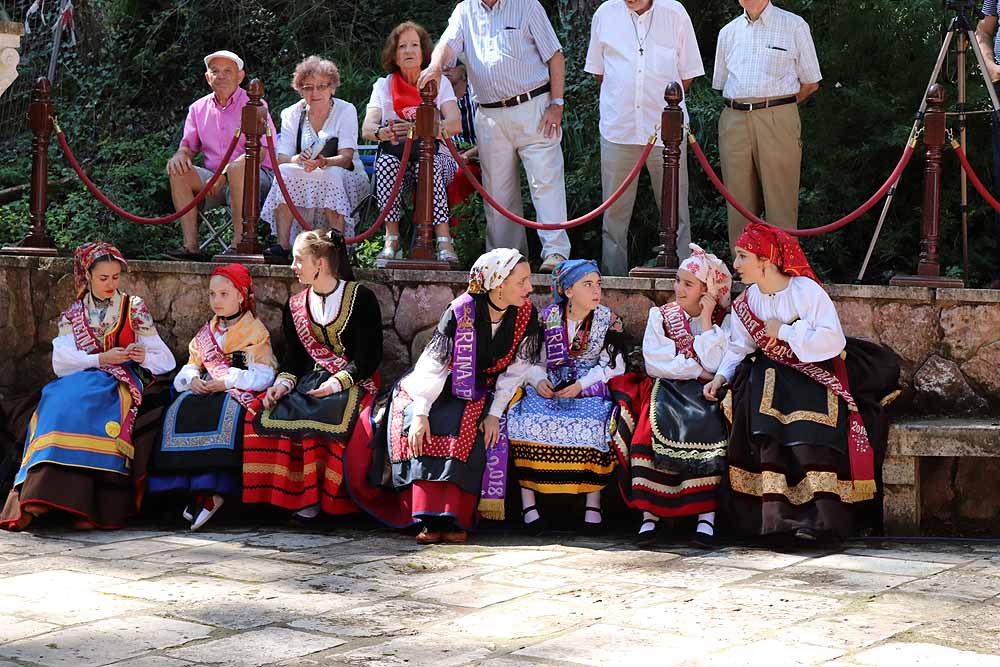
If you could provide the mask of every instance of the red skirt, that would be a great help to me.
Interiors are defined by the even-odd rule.
[[[243,472],[243,503],[265,503],[293,511],[297,511],[318,504],[323,512],[334,515],[358,512],[359,508],[348,496],[344,479],[344,464],[345,450],[354,447],[366,448],[371,438],[370,413],[375,398],[372,394],[365,392],[359,414],[346,447],[343,443],[326,437],[309,437],[294,439],[259,434],[254,428],[252,417],[245,421]]]

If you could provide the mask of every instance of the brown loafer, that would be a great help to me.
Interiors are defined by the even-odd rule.
[[[442,541],[442,534],[438,531],[432,531],[425,527],[417,534],[415,539],[418,544],[434,544]]]
[[[442,539],[443,543],[460,544],[467,542],[468,533],[464,530],[457,530],[453,531],[443,532]]]

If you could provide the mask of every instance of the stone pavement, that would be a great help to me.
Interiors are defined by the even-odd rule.
[[[326,666],[511,667],[517,665],[785,666],[870,667],[875,665],[1000,667],[1000,545],[974,542],[894,543],[853,542],[839,549],[782,552],[731,546],[705,553],[675,542],[640,551],[617,539],[480,534],[468,545],[419,547],[407,535],[351,529],[309,532],[243,527],[196,535],[150,527],[115,532],[0,534],[0,667],[43,665],[57,667],[183,667],[193,665],[312,667]]]

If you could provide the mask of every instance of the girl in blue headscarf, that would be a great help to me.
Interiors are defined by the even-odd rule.
[[[565,260],[553,271],[553,302],[542,311],[541,320],[544,336],[541,359],[526,376],[525,387],[514,396],[509,411],[507,425],[512,457],[520,482],[524,522],[536,532],[543,530],[545,523],[536,504],[536,493],[586,494],[583,528],[585,532],[597,532],[602,524],[600,497],[602,489],[612,480],[616,457],[610,447],[610,430],[613,405],[607,387],[608,380],[625,373],[623,353],[624,331],[622,320],[601,302],[601,276],[594,260]]]

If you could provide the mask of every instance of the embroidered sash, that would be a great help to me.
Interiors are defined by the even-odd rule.
[[[689,359],[699,360],[694,347],[695,337],[692,332],[690,321],[682,307],[676,301],[661,306],[660,310],[663,320],[663,325],[665,333],[675,344],[678,353]]]
[[[450,306],[455,316],[457,324],[454,340],[452,359],[452,392],[456,397],[471,401],[478,400],[486,394],[485,390],[476,390],[476,355],[475,304],[472,295],[466,292],[455,299]]]
[[[830,372],[816,364],[800,361],[785,341],[770,338],[765,334],[766,325],[750,310],[745,291],[733,303],[733,309],[759,349],[771,360],[796,369],[823,386],[846,402],[849,409],[848,439],[851,473],[855,490],[872,498],[877,487],[874,477],[874,454],[869,442],[867,432],[855,401],[850,393],[845,361],[840,355],[833,358],[834,373]]]
[[[336,353],[317,338],[312,330],[308,308],[308,295],[311,289],[306,289],[291,297],[289,304],[294,327],[306,351],[315,362],[333,375],[346,369],[349,361],[345,356]],[[357,384],[373,395],[377,393],[377,388],[373,380],[370,376]],[[353,298],[353,294],[350,290],[350,285],[346,285],[340,308],[343,312],[346,299]]]
[[[556,377],[560,383],[566,380],[576,381],[579,377],[580,361],[600,358],[600,351],[610,323],[610,311],[605,312],[600,305],[593,313],[591,329],[576,360],[574,359],[568,339],[567,325],[564,319],[561,305],[553,303],[545,308],[542,315],[546,355],[546,369],[551,379]],[[610,394],[605,382],[596,382],[581,392],[580,397],[596,397],[609,398]]]
[[[132,400],[131,405],[117,438],[129,447],[120,448],[127,459],[132,457],[126,452],[131,451],[131,435],[138,409],[142,401],[142,385],[138,379],[122,365],[102,364],[99,368],[127,386]],[[82,299],[74,302],[65,313],[71,325],[75,343],[78,349],[89,354],[98,354],[105,351],[104,338],[97,335],[90,326]],[[123,294],[123,300],[128,306],[127,311],[130,317],[131,301],[129,295]]]
[[[223,380],[232,366],[213,335],[210,322],[201,328],[195,337],[195,345],[206,369],[214,380]],[[252,392],[234,388],[228,390],[229,394],[235,398],[243,407],[249,408],[256,397]]]

